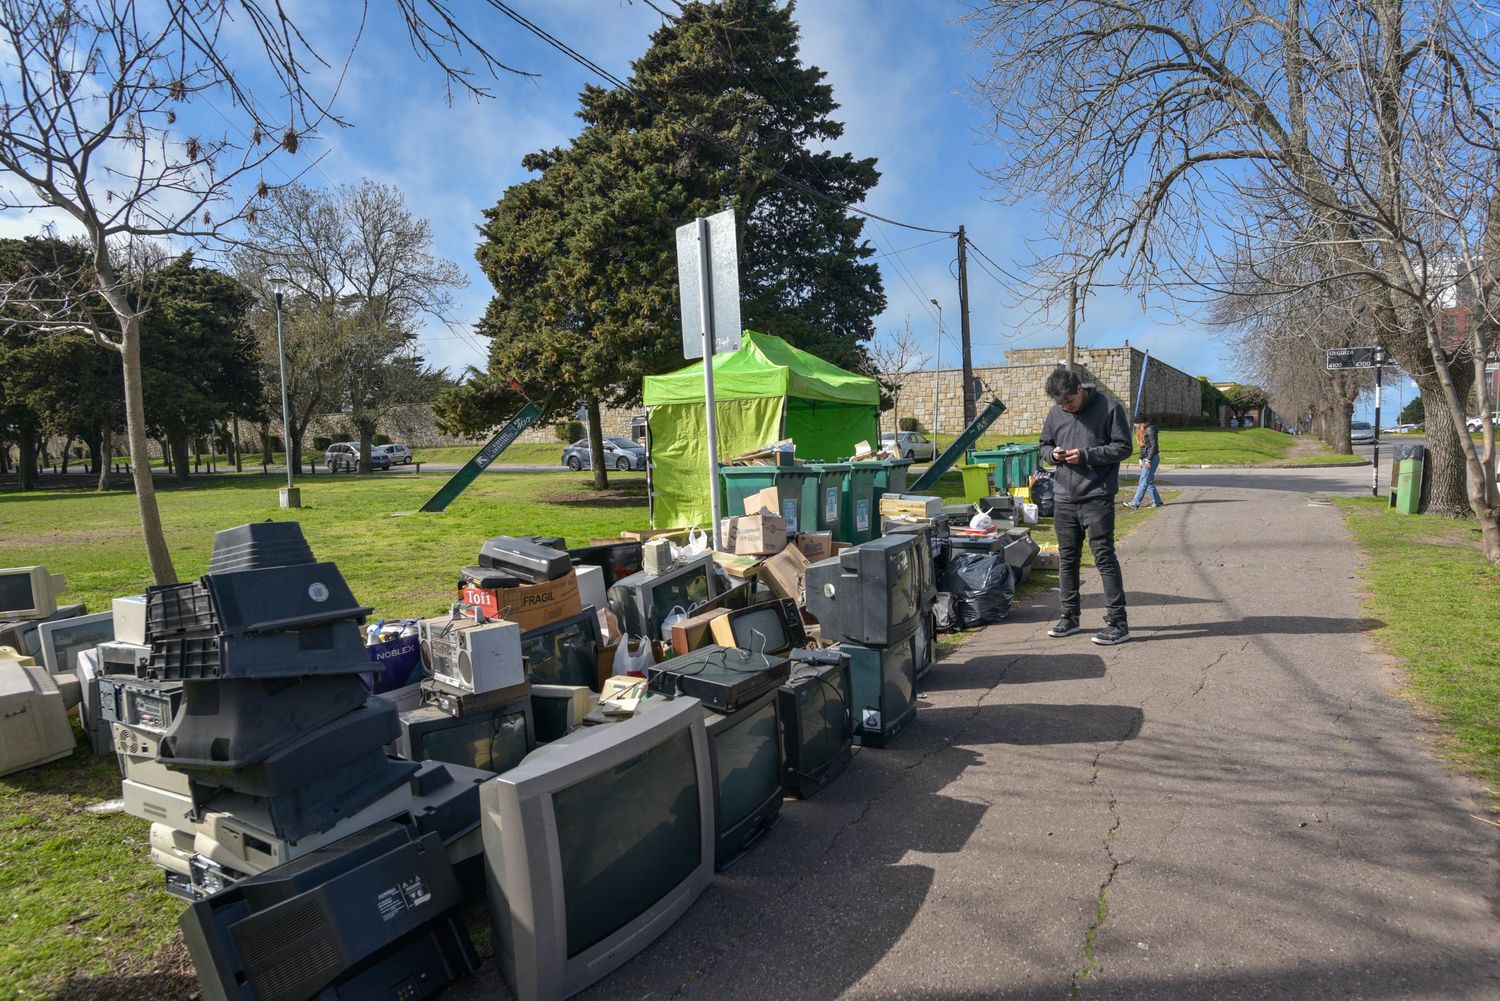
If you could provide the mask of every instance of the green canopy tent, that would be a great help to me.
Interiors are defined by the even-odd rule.
[[[772,336],[746,330],[739,350],[713,358],[719,455],[731,456],[787,438],[794,440],[799,460],[832,461],[853,454],[858,441],[877,442],[879,395],[877,380],[844,370]],[[652,524],[660,527],[706,526],[709,519],[709,499],[706,410],[701,360],[676,372],[644,379],[652,475]]]

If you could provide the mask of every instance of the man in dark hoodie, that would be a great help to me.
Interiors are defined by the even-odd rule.
[[[1087,535],[1106,596],[1105,627],[1092,638],[1099,645],[1115,645],[1129,639],[1123,578],[1114,548],[1115,508],[1119,464],[1133,452],[1129,423],[1119,403],[1082,384],[1074,372],[1060,368],[1048,375],[1045,390],[1055,403],[1044,422],[1040,436],[1041,456],[1057,466],[1054,476],[1054,526],[1060,554],[1059,585],[1062,611],[1058,622],[1049,629],[1048,636],[1064,637],[1080,630],[1079,580],[1082,542]]]

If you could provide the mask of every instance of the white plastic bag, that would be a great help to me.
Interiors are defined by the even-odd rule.
[[[993,529],[994,523],[992,518],[989,513],[979,509],[976,504],[976,512],[970,520],[969,527],[974,530],[987,532]]]
[[[678,560],[685,560],[700,556],[710,551],[710,543],[708,534],[695,527],[690,529],[687,543],[675,550],[674,554]]]
[[[640,639],[634,652],[630,649],[632,641],[628,636],[621,640],[616,650],[612,667],[615,675],[645,677],[646,668],[656,665],[651,642],[645,638]]]
[[[666,636],[670,636],[670,630],[673,625],[686,619],[690,616],[690,610],[680,605],[672,607],[668,613],[663,619],[661,625],[661,635]]]

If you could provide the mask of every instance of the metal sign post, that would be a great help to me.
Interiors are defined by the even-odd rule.
[[[1382,366],[1389,361],[1386,350],[1378,346],[1326,349],[1326,369],[1331,370],[1345,370],[1373,368],[1375,372],[1375,401],[1373,422],[1372,487],[1372,496],[1379,496],[1380,422]]]
[[[716,353],[737,351],[741,341],[735,221],[733,211],[724,211],[709,217],[700,217],[676,230],[685,358],[703,358],[710,495],[710,532],[714,550],[721,548],[719,472],[716,409],[713,375],[713,359]],[[692,329],[696,315],[697,331]]]

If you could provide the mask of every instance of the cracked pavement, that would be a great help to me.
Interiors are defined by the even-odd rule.
[[[1043,596],[949,652],[929,675],[917,721],[886,750],[861,750],[842,778],[808,802],[787,800],[778,828],[710,888],[667,934],[580,999],[894,999],[1023,1001],[1278,998],[1421,999],[1500,998],[1500,831],[1469,816],[1486,812],[1478,787],[1445,771],[1431,750],[1432,730],[1392,691],[1399,678],[1373,646],[1358,592],[1358,555],[1328,495],[1368,493],[1368,469],[1174,471],[1162,484],[1184,492],[1121,543],[1133,641],[1110,649],[1092,645],[1087,632],[1056,641],[1044,635],[1056,612],[1055,596]],[[447,997],[509,996],[489,963]],[[1102,600],[1092,570],[1085,570],[1084,627],[1102,626]]]

